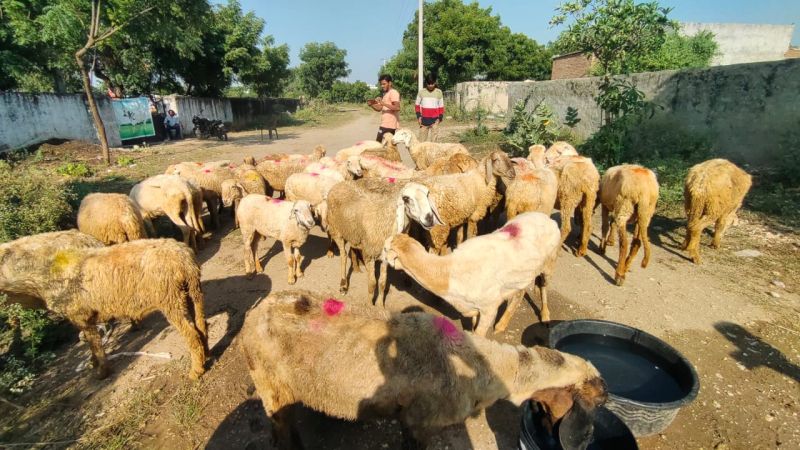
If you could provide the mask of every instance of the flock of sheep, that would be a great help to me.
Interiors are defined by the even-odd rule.
[[[546,286],[574,216],[581,230],[576,256],[586,255],[596,200],[602,208],[601,252],[618,237],[620,247],[615,279],[620,286],[640,246],[644,250],[643,268],[651,258],[648,230],[659,197],[656,175],[645,167],[627,164],[609,168],[601,178],[591,159],[581,156],[567,143],[531,146],[528,158],[512,158],[497,150],[476,161],[462,144],[418,142],[411,130],[401,129],[381,142],[363,141],[328,158],[320,145],[310,155],[278,154],[236,165],[228,161],[178,163],[134,186],[129,195],[102,193],[88,195],[80,205],[77,230],[33,235],[0,245],[0,291],[15,299],[37,299],[75,324],[86,336],[98,377],[109,373],[97,325],[113,318],[138,319],[160,310],[186,341],[191,353],[191,379],[203,375],[209,348],[199,270],[190,246],[196,250],[206,230],[201,216],[205,204],[212,227],[219,227],[219,212],[230,206],[243,237],[245,272],[263,271],[257,251],[259,241],[267,237],[282,241],[290,285],[303,275],[301,249],[314,225],[326,231],[341,258],[341,293],[349,289],[348,261],[355,272],[366,266],[369,299],[386,303],[387,264],[406,273],[424,288],[445,300],[473,323],[473,334],[465,334],[446,319],[422,313],[390,314],[379,308],[362,308],[305,291],[281,292],[264,299],[248,313],[241,339],[251,374],[268,414],[276,421],[276,436],[285,432],[281,419],[282,407],[298,402],[339,417],[355,419],[396,411],[415,439],[425,439],[430,431],[460,421],[503,397],[519,402],[530,397],[543,402],[555,421],[576,407],[591,408],[605,400],[606,390],[594,366],[580,358],[546,349],[499,344],[484,337],[490,329],[503,331],[529,286],[535,283],[541,292],[541,321],[549,321]],[[685,203],[688,222],[685,247],[694,263],[699,263],[699,236],[704,228],[715,223],[713,246],[717,247],[751,185],[750,176],[727,160],[715,159],[693,166],[685,182]],[[182,231],[183,242],[155,238],[152,219],[164,215]],[[403,143],[417,167],[405,166],[396,147]],[[561,210],[561,228],[549,216],[554,208]],[[626,225],[634,223],[633,238],[629,248]],[[503,303],[508,302],[505,315],[496,317]],[[355,389],[350,381],[357,378],[365,381]],[[478,226],[491,231],[478,236]]]

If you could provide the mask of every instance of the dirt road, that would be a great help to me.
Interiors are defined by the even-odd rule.
[[[642,269],[636,264],[623,287],[614,286],[612,278],[617,249],[604,256],[597,254],[598,215],[588,257],[578,259],[564,249],[549,291],[552,319],[597,318],[630,324],[667,340],[695,364],[702,381],[699,399],[682,411],[665,434],[639,439],[643,449],[712,448],[800,448],[800,299],[796,292],[796,274],[786,273],[773,237],[753,232],[758,226],[743,219],[716,253],[704,246],[705,265],[697,267],[686,260],[678,248],[683,223],[658,217],[650,231],[654,245],[650,267]],[[148,356],[119,358],[113,361],[114,374],[98,384],[86,372],[74,373],[75,367],[89,355],[84,343],[75,343],[19,402],[28,410],[11,421],[4,421],[4,432],[21,442],[79,440],[66,445],[126,448],[268,448],[269,427],[257,396],[249,390],[250,382],[236,337],[247,308],[271,291],[289,288],[280,246],[269,239],[261,245],[265,271],[251,280],[244,278],[241,236],[228,219],[200,254],[214,362],[202,381],[194,386],[184,378],[188,355],[177,333],[158,315],[148,318],[137,332],[120,326],[108,346],[110,351],[169,352],[171,360]],[[358,113],[345,124],[327,129],[283,129],[279,140],[261,143],[257,133],[232,134],[229,143],[185,141],[167,147],[147,165],[191,159],[241,159],[243,155],[290,151],[309,151],[320,142],[333,151],[374,135],[376,116]],[[357,449],[400,448],[400,429],[396,422],[346,423],[301,408],[296,426],[308,448]],[[519,409],[503,401],[461,426],[449,428],[436,439],[435,448],[515,448],[519,427]],[[317,228],[302,251],[306,257],[305,275],[294,287],[334,293],[338,291],[339,260],[325,258],[327,242]],[[414,306],[459,320],[458,315],[442,301],[397,282],[402,278],[390,270],[390,290],[386,306],[395,312]],[[507,332],[494,338],[505,342],[528,345],[542,343],[546,332],[532,307],[520,306]],[[366,275],[354,272],[347,301],[366,302]],[[798,235],[782,233],[779,237],[798,255]],[[762,254],[754,259],[735,256],[734,251],[755,248]],[[771,283],[779,279],[787,284],[783,289]]]

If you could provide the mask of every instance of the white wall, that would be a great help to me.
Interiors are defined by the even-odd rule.
[[[454,89],[456,105],[445,105],[446,114],[448,114],[448,108],[461,107],[467,112],[475,112],[479,107],[491,114],[500,115],[504,115],[508,107],[508,88],[509,82],[503,81],[475,81],[458,83]]]
[[[0,152],[16,149],[55,138],[64,139],[75,139],[99,143],[88,107],[82,94],[61,95],[57,94],[39,94],[1,93],[0,98]],[[103,120],[110,146],[120,146],[119,129],[109,100],[105,98],[95,97]]]
[[[712,31],[719,46],[718,50],[720,54],[712,59],[711,66],[745,63],[783,60],[785,52],[789,49],[795,25],[738,24],[734,23],[681,23],[681,33],[688,36],[692,36],[702,31]]]
[[[233,122],[234,119],[230,103],[227,99],[221,98],[201,98],[173,95],[163,97],[162,100],[166,107],[165,110],[173,109],[179,117],[184,136],[188,136],[194,126],[191,118],[195,115],[206,118],[210,120],[221,120],[228,123]]]

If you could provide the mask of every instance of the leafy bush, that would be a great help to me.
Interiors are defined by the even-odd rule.
[[[536,144],[551,145],[558,137],[560,132],[559,127],[556,123],[553,113],[549,106],[542,102],[536,105],[532,111],[527,111],[526,106],[529,99],[515,103],[510,121],[504,131],[511,156],[526,156],[530,146]]]
[[[333,83],[331,90],[324,92],[321,96],[322,98],[333,103],[362,103],[371,98],[378,97],[379,93],[377,89],[371,89],[364,81],[358,81],[351,83],[338,80]]]
[[[4,163],[0,163],[0,242],[12,240],[22,236],[44,232],[57,230],[71,212],[70,201],[73,197],[71,190],[52,177],[33,168],[15,169]]]
[[[117,158],[117,165],[121,167],[125,167],[133,165],[135,163],[135,159],[131,157],[125,156],[121,156]]]
[[[68,162],[70,163],[65,163],[56,169],[56,173],[63,175],[75,177],[87,177],[93,175],[93,170],[84,163],[76,163]]]

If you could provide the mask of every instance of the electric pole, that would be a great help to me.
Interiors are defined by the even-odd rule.
[[[421,90],[423,87],[423,69],[424,71],[423,62],[423,12],[424,0],[419,0],[418,19],[418,90]]]

